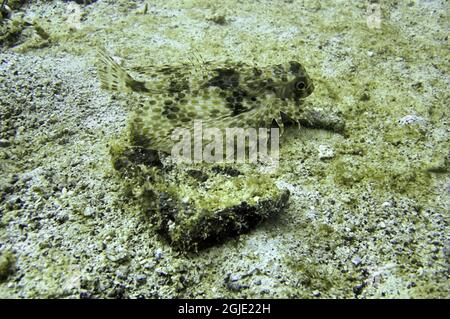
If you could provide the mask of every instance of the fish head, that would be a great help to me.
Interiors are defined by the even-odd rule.
[[[285,65],[280,65],[276,67],[280,70],[283,70],[283,72],[278,71],[277,82],[275,86],[275,91],[278,97],[282,99],[291,99],[296,100],[303,99],[311,95],[314,90],[314,86],[311,79],[307,73],[305,68],[299,63],[295,61],[291,61]]]

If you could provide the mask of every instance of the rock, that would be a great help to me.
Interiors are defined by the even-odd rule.
[[[77,3],[77,4],[88,5],[93,3],[97,1],[98,0],[66,0],[66,2],[72,2],[70,1]]]
[[[15,272],[15,268],[16,258],[14,254],[9,250],[3,250],[0,254],[0,282],[4,281],[11,275]]]
[[[355,266],[359,266],[361,264],[362,260],[359,256],[355,256],[352,260],[352,262]]]
[[[397,122],[402,126],[413,125],[425,126],[426,124],[426,120],[422,117],[414,115],[407,115],[403,117]]]
[[[362,291],[366,285],[367,284],[363,283],[358,285],[357,285],[353,287],[353,291],[355,295],[360,295]]]
[[[208,22],[209,21],[215,22],[214,23],[219,25],[223,25],[227,24],[227,20],[225,15],[221,14],[215,14],[212,16],[207,18]]]
[[[126,252],[124,248],[120,247],[115,248],[117,249],[107,249],[106,255],[109,260],[116,263],[122,263],[128,260],[129,257],[127,252]]]
[[[408,289],[416,287],[418,285],[414,282],[409,282],[411,283],[408,283],[407,287]]]
[[[156,268],[155,271],[158,275],[165,277],[169,275],[168,272],[160,268]]]
[[[233,282],[235,282],[241,279],[242,277],[241,275],[237,274],[233,274],[229,276],[229,280]]]
[[[123,165],[114,165],[127,184],[133,183],[135,189],[139,189],[135,196],[136,202],[147,215],[159,234],[179,250],[194,250],[222,242],[227,239],[249,231],[271,215],[276,214],[284,210],[288,203],[289,191],[277,187],[273,178],[257,171],[257,167],[245,174],[232,167],[205,164],[195,165],[195,174],[193,165],[184,165],[168,166],[161,169],[154,163],[145,163],[143,159],[148,157],[140,156],[142,149],[138,154],[125,147],[115,151],[114,158],[120,158]],[[194,177],[209,176],[206,183],[201,183]],[[148,169],[147,165],[152,165],[152,170]],[[149,181],[160,181],[155,183],[149,183]],[[162,162],[167,162],[162,158]]]
[[[383,207],[381,208],[388,208],[392,207],[392,203],[388,201],[384,202],[383,202],[381,206]]]
[[[157,260],[158,262],[161,258],[162,260],[163,255],[162,251],[159,247],[155,252],[154,254],[156,262]]]
[[[147,277],[145,275],[141,274],[139,275],[137,275],[135,279],[136,279],[136,283],[139,285],[142,285],[146,283],[147,281]]]
[[[227,282],[226,285],[227,288],[232,291],[237,292],[241,290],[251,288],[247,285],[243,285],[237,282]]]
[[[243,174],[238,170],[228,166],[224,167],[218,166],[213,166],[211,170],[213,172],[217,174],[222,174],[234,177],[241,175]]]
[[[208,175],[204,174],[202,171],[196,170],[189,170],[187,173],[193,178],[199,181],[200,182],[204,182],[208,180]]]
[[[303,110],[302,118],[298,119],[300,124],[305,127],[309,127],[317,129],[322,129],[332,131],[341,134],[345,133],[345,121],[341,115],[335,114],[331,114],[324,112],[320,112],[313,110]]]
[[[253,228],[272,214],[276,214],[285,209],[289,197],[289,193],[285,191],[277,191],[273,197],[268,197],[261,199],[256,203],[250,204],[245,201],[219,209],[204,210],[193,206],[185,206],[182,211],[174,211],[174,206],[181,206],[176,198],[161,198],[160,206],[162,209],[159,213],[159,220],[160,230],[176,248],[186,250],[194,250],[198,248],[205,247],[218,243],[226,239],[248,231]]]
[[[333,158],[335,154],[333,148],[327,145],[319,145],[318,148],[318,156],[320,160],[329,159]]]
[[[249,287],[248,285],[244,285],[238,282],[241,278],[241,276],[239,275],[235,275],[227,274],[224,281],[225,282],[225,286],[231,291],[237,292],[243,289],[248,289]]]
[[[95,211],[91,206],[87,206],[84,210],[83,212],[83,216],[88,217],[90,217],[94,215]]]

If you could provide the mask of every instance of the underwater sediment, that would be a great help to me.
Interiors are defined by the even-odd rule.
[[[138,298],[266,297],[273,298],[427,298],[448,297],[448,68],[448,12],[445,1],[378,2],[356,1],[229,1],[220,4],[214,1],[57,1],[9,1],[0,22],[0,296],[28,298]],[[314,83],[314,91],[300,107],[307,116],[297,125],[286,125],[280,140],[280,160],[276,171],[262,165],[175,165],[162,155],[129,142],[131,120],[139,108],[139,94],[103,91],[96,69],[97,49],[102,47],[139,81],[139,68],[149,65],[180,65],[200,55],[205,61],[242,63],[260,68],[299,60]]]

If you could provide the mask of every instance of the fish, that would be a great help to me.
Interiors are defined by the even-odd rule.
[[[296,61],[266,66],[259,66],[246,63],[226,60],[220,62],[197,60],[197,62],[143,66],[127,69],[118,64],[103,48],[98,48],[97,69],[102,89],[118,92],[132,93],[138,96],[135,112],[130,123],[135,145],[165,152],[169,152],[174,143],[171,137],[175,129],[180,128],[192,129],[194,121],[200,121],[205,128],[269,128],[277,124],[282,134],[286,117],[293,122],[297,122],[301,119],[304,100],[314,92],[314,85],[304,66]]]

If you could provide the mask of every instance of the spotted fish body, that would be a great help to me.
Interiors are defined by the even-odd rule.
[[[282,131],[283,127],[282,113],[293,121],[297,121],[301,116],[302,101],[313,92],[314,87],[303,66],[299,63],[294,61],[284,64],[260,68],[241,63],[229,62],[218,64],[207,62],[199,64],[184,64],[177,66],[154,66],[137,68],[133,70],[142,76],[144,80],[136,80],[101,49],[99,53],[98,71],[103,88],[121,92],[137,92],[140,97],[136,113],[131,123],[132,129],[139,145],[158,150],[169,152],[174,143],[171,137],[173,131],[177,128],[193,129],[194,121],[201,120],[203,127],[224,129],[236,127],[241,128],[270,128],[274,120]]]

